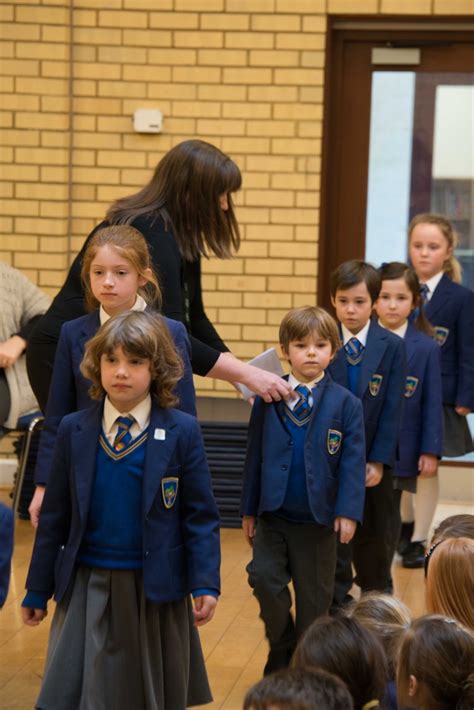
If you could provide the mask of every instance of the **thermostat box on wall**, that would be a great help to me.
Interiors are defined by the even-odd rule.
[[[160,110],[156,109],[137,109],[133,115],[133,126],[135,132],[144,133],[159,133],[162,131],[163,123],[163,116]]]

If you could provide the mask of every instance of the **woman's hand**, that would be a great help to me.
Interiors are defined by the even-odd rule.
[[[221,354],[213,367],[206,376],[224,380],[233,384],[238,383],[246,385],[249,389],[262,397],[266,402],[277,401],[294,398],[295,394],[287,382],[278,375],[272,373],[242,362],[233,356],[229,351]]]
[[[14,335],[0,344],[0,368],[7,368],[13,365],[23,353],[27,344],[25,340],[18,335]]]

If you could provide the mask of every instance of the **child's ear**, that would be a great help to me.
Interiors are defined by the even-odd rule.
[[[280,346],[283,358],[288,361],[289,361],[289,354],[285,347],[281,342],[280,345]]]
[[[335,297],[331,295],[331,303],[334,308],[336,307],[336,304]]]
[[[418,689],[418,683],[416,678],[414,675],[410,675],[409,677],[408,694],[410,698],[414,698],[416,694]]]
[[[148,268],[144,270],[143,274],[140,275],[138,281],[139,286],[143,287],[144,286],[149,282],[152,275],[152,269]]]

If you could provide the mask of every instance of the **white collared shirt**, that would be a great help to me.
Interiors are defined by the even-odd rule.
[[[105,396],[102,423],[103,430],[109,443],[112,445],[118,432],[117,418],[121,416],[128,416],[133,418],[134,422],[130,428],[130,433],[133,439],[140,435],[149,425],[151,412],[151,396],[149,393],[147,397],[129,412],[119,412],[110,401],[109,396]]]
[[[302,383],[296,379],[292,373],[289,374],[288,383],[294,390],[299,384],[309,389],[308,402],[309,406],[313,407],[313,397],[311,393],[312,388],[321,381],[324,377],[324,370],[316,379],[309,382]],[[293,410],[299,400],[299,395],[294,399],[285,403],[292,412]]]
[[[379,318],[378,323],[382,328],[383,328],[388,330],[403,339],[405,337],[407,329],[408,329],[408,320],[405,321],[399,328],[394,330],[390,329],[383,325]]]
[[[444,270],[440,272],[423,283],[428,287],[428,291],[426,295],[426,301],[430,301],[435,290],[438,285],[444,274]]]
[[[137,294],[136,299],[134,304],[130,310],[143,312],[147,307],[147,303],[140,294]],[[111,317],[105,310],[102,305],[100,305],[99,312],[100,325],[102,325],[110,319]]]
[[[356,334],[351,333],[345,326],[342,322],[341,327],[343,340],[343,344],[346,345],[349,340],[355,337],[365,348],[366,344],[369,330],[370,326],[370,318],[366,325]]]

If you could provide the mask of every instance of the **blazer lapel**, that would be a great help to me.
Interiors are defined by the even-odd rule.
[[[366,348],[360,364],[360,369],[358,381],[358,395],[361,399],[374,372],[375,373],[386,349],[386,335],[383,329],[373,320],[370,325],[367,340],[367,347],[370,343],[370,347]]]
[[[344,387],[348,388],[348,371],[346,357],[344,347],[340,347],[342,348],[336,353],[335,359],[330,363],[329,369],[334,380],[339,383]]]
[[[178,440],[178,427],[170,411],[153,405],[148,433],[148,437],[146,446],[144,480],[144,510],[146,515],[150,509],[159,491],[162,479],[165,474]]]
[[[76,488],[79,512],[82,521],[85,522],[89,509],[91,490],[95,474],[98,443],[102,425],[102,416],[103,406],[102,402],[84,411],[84,416],[76,425],[76,429],[72,438],[72,458],[75,484]]]
[[[416,362],[416,344],[419,339],[419,334],[415,327],[409,323],[404,339],[406,345],[407,363],[408,373]]]
[[[99,310],[97,310],[87,315],[82,324],[81,331],[77,343],[83,353],[85,347],[85,343],[93,337],[96,333],[100,326]]]
[[[432,323],[434,318],[438,312],[440,310],[445,306],[447,301],[449,301],[452,295],[452,291],[450,287],[451,283],[448,276],[445,273],[441,279],[432,296],[424,308],[425,314],[429,321]]]

